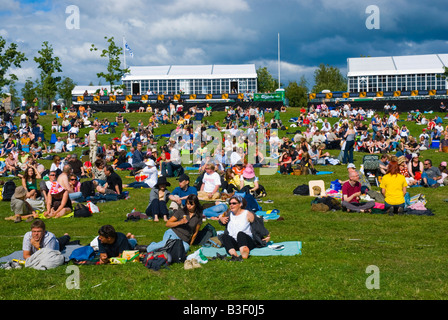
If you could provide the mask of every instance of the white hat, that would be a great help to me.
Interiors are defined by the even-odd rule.
[[[149,166],[154,167],[155,166],[155,162],[151,159],[148,159],[145,163],[146,166]]]
[[[347,169],[352,168],[356,168],[356,167],[353,163],[349,163],[347,166]]]

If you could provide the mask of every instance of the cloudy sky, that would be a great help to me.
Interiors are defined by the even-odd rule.
[[[126,58],[128,66],[161,65],[232,64],[255,63],[256,68],[265,67],[277,78],[277,40],[280,33],[281,51],[281,80],[286,86],[289,81],[298,81],[303,74],[311,87],[313,83],[313,71],[322,63],[338,67],[345,76],[348,57],[448,53],[448,25],[446,1],[438,0],[427,2],[412,0],[241,0],[45,0],[0,0],[0,35],[9,43],[16,42],[29,59],[19,70],[14,70],[22,83],[28,78],[37,79],[39,71],[33,59],[44,41],[48,41],[61,61],[64,76],[72,78],[79,85],[98,84],[97,72],[105,71],[107,60],[89,50],[92,43],[101,48],[107,46],[104,38],[113,36],[121,46],[124,35],[135,56]],[[365,21],[375,23],[379,29],[368,29]],[[377,12],[365,11],[372,5],[376,6]],[[79,9],[79,20],[71,9]]]

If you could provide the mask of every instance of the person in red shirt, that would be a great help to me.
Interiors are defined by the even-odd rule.
[[[359,181],[359,175],[357,171],[351,170],[349,173],[349,180],[343,184],[342,189],[342,207],[344,208],[349,212],[353,211],[354,212],[370,212],[375,205],[375,201],[371,201],[364,203],[360,203],[359,199],[361,195],[361,184]]]

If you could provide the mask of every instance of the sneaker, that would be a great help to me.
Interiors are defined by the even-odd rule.
[[[399,207],[398,209],[398,213],[399,215],[403,215],[404,213],[404,211],[403,207]]]

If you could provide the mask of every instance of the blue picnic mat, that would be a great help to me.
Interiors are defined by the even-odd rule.
[[[267,246],[262,248],[256,248],[250,251],[250,255],[255,256],[286,256],[301,255],[302,241],[288,241],[276,243],[270,242],[269,245],[273,244],[278,245],[283,245],[286,247],[282,250],[275,250],[271,249]],[[201,249],[203,254],[207,257],[214,257],[218,253],[222,255],[227,255],[225,248],[204,247],[204,245]],[[238,250],[238,255],[240,254]]]

